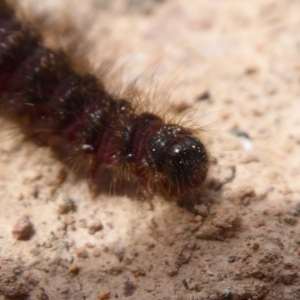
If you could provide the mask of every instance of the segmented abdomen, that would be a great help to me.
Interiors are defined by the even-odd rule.
[[[38,135],[41,140],[56,149],[64,149],[65,153],[70,153],[73,160],[86,160],[85,166],[93,179],[101,163],[127,175],[135,175],[146,189],[156,186],[160,192],[179,193],[198,186],[202,184],[206,177],[209,161],[206,149],[201,141],[192,135],[191,131],[175,124],[165,124],[162,118],[150,113],[136,114],[128,100],[116,98],[107,92],[102,84],[92,75],[80,75],[72,70],[64,53],[47,49],[41,45],[39,36],[26,28],[15,18],[12,11],[0,0],[0,91],[1,109],[10,117],[26,126],[26,131]]]

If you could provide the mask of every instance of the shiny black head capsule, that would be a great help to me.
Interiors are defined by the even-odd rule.
[[[206,179],[209,162],[209,159],[205,148],[202,142],[196,138],[187,130],[177,125],[164,125],[161,129],[156,132],[151,138],[148,143],[146,159],[150,167],[154,172],[158,172],[162,174],[173,187],[178,186],[180,191],[184,191],[188,189],[199,187]]]

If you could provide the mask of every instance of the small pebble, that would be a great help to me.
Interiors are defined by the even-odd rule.
[[[254,65],[251,65],[245,68],[245,74],[247,75],[251,75],[256,73],[260,70],[259,69],[258,67]]]
[[[103,292],[99,294],[98,295],[98,299],[101,300],[108,300],[110,297],[110,292],[108,291],[104,291],[106,292]]]
[[[13,236],[18,240],[28,240],[32,235],[34,231],[33,226],[33,225],[30,221],[29,217],[26,215],[22,217],[21,217],[14,226],[12,232]]]
[[[83,247],[78,247],[75,251],[76,254],[78,258],[86,258],[88,257],[88,253],[86,249]]]
[[[76,231],[77,230],[76,226],[72,225],[70,227],[71,232],[72,231]]]
[[[75,212],[77,209],[76,205],[72,199],[66,198],[68,199],[64,199],[62,203],[59,204],[58,209],[58,213],[62,215],[71,212]]]
[[[299,214],[300,212],[300,203],[297,203],[295,207],[295,209]]]
[[[230,263],[231,263],[235,262],[236,258],[235,256],[229,256],[228,261]]]
[[[137,285],[129,280],[124,283],[124,290],[123,288],[124,295],[125,297],[129,297],[132,296],[137,288]]]
[[[178,268],[174,266],[175,267],[172,267],[168,268],[167,272],[168,276],[173,277],[177,275],[178,273]]]
[[[146,271],[143,269],[139,267],[134,271],[133,272],[134,277],[136,277],[136,278],[141,276],[145,276],[146,275]]]
[[[255,242],[252,247],[254,251],[255,250],[258,250],[260,246],[259,243]]]
[[[94,234],[99,231],[103,229],[103,226],[101,222],[99,221],[101,220],[95,220],[89,225],[88,230],[89,234]]]
[[[118,257],[119,261],[122,261],[124,257],[125,253],[125,251],[124,247],[120,246],[116,246],[113,250],[113,253]]]
[[[85,245],[86,248],[90,248],[90,249],[95,247],[95,244],[88,242],[86,242]]]
[[[73,274],[78,274],[80,269],[79,266],[73,263],[69,265],[69,272]]]
[[[287,224],[291,225],[295,225],[297,222],[298,220],[296,219],[298,218],[289,215],[285,216],[284,220]]]
[[[207,217],[208,213],[208,209],[207,206],[206,206],[202,204],[200,205],[195,205],[195,207],[194,207],[198,214],[204,218]]]
[[[172,109],[177,113],[181,113],[185,111],[190,108],[191,105],[190,104],[185,102],[182,102],[178,104],[173,106]]]
[[[101,254],[101,250],[99,248],[95,248],[95,250],[94,248],[92,253],[94,257],[99,257]]]

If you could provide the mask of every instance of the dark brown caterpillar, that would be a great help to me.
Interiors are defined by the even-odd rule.
[[[136,177],[139,181],[141,186],[148,192],[154,191],[162,194],[177,195],[198,187],[205,181],[209,165],[209,158],[208,153],[203,143],[190,130],[176,124],[168,124],[160,117],[151,113],[136,113],[128,99],[119,99],[108,93],[103,85],[94,76],[78,74],[72,70],[64,53],[47,49],[41,45],[39,36],[27,28],[15,18],[13,12],[4,1],[0,0],[0,95],[1,111],[5,110],[5,115],[14,120],[28,132],[50,146],[56,151],[66,153],[71,157],[74,162],[80,161],[81,165],[88,174],[90,183],[94,182],[100,165],[107,166],[125,178]]]

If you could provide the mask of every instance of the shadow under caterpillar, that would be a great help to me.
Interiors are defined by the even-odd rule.
[[[27,134],[43,144],[49,145],[55,152],[67,154],[71,164],[78,164],[81,173],[87,174],[89,184],[92,188],[97,185],[96,178],[101,165],[114,171],[115,177],[125,179],[136,178],[139,183],[139,188],[149,194],[156,193],[166,196],[180,195],[201,186],[206,179],[210,161],[209,153],[202,141],[189,129],[174,123],[168,123],[161,117],[149,112],[138,113],[128,99],[114,96],[108,92],[103,84],[95,76],[78,74],[72,68],[65,54],[61,51],[54,51],[44,47],[38,34],[29,29],[15,18],[13,10],[6,4],[4,0],[0,0],[0,100],[1,110],[5,116],[17,123]]]

